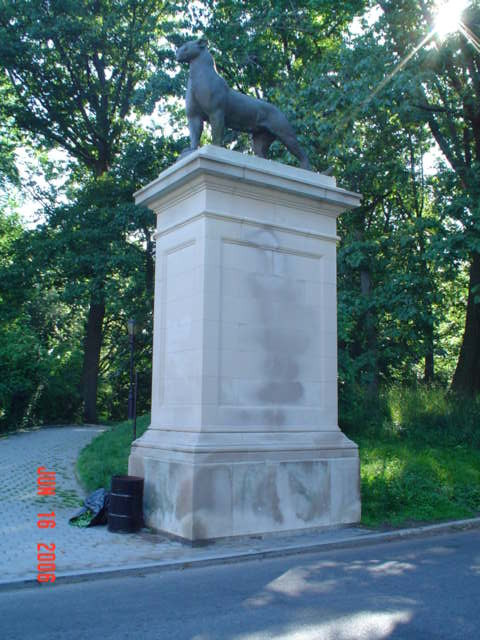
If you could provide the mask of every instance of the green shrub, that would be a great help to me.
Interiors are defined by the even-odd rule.
[[[339,423],[343,432],[354,438],[359,435],[379,436],[385,429],[389,422],[389,410],[384,393],[374,395],[364,388],[356,385],[352,385],[346,389],[340,389],[339,400]]]
[[[419,386],[415,388],[392,387],[385,392],[386,403],[390,413],[390,427],[393,432],[397,432],[401,437],[426,444],[449,446],[457,446],[462,445],[480,448],[480,396],[475,399],[454,394],[442,388]]]
[[[480,448],[480,396],[475,399],[456,395],[443,388],[419,385],[414,387],[393,386],[382,390],[375,396],[359,387],[352,387],[340,394],[339,405],[339,420],[342,430],[353,438],[363,436],[376,436],[384,441],[389,440],[408,440],[418,444],[438,446],[467,446]]]

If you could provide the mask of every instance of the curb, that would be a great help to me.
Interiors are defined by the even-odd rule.
[[[365,547],[392,542],[425,537],[480,528],[480,517],[454,521],[377,533],[369,533],[352,537],[346,537],[333,541],[310,544],[300,544],[269,548],[258,551],[243,551],[221,554],[221,553],[197,559],[193,558],[163,562],[158,562],[105,569],[99,569],[91,571],[79,571],[57,575],[55,584],[69,584],[92,580],[96,580],[166,571],[200,568],[218,565],[232,564],[248,561],[292,556],[324,551]],[[37,587],[38,588],[48,588],[49,583],[39,583],[33,578],[8,581],[0,581],[0,591]]]

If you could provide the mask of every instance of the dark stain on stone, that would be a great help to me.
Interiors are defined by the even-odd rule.
[[[264,423],[271,426],[282,426],[285,422],[285,413],[278,409],[268,409],[263,411],[262,415]]]
[[[192,513],[193,495],[193,489],[190,474],[182,479],[181,474],[176,465],[170,465],[169,483],[168,483],[170,491],[174,491],[177,486],[179,487],[175,506],[175,518],[180,521],[186,516]]]
[[[158,509],[159,505],[158,494],[154,487],[154,484],[150,482],[145,482],[144,487],[144,499],[143,503],[144,517],[147,518],[155,511]]]
[[[222,514],[229,515],[232,507],[232,495],[231,497],[232,486],[231,469],[226,466],[209,466],[198,469],[195,474],[194,487],[194,503],[193,505],[194,511],[201,509],[217,514]]]
[[[292,495],[295,496],[296,512],[296,516],[307,524],[319,519],[326,515],[330,508],[328,465],[326,462],[318,462],[308,461],[301,464],[301,468],[296,464],[289,469],[290,463],[286,463],[288,476],[289,487]]]
[[[258,338],[260,347],[265,355],[264,366],[265,382],[258,391],[257,396],[263,404],[287,405],[298,404],[304,395],[304,388],[299,379],[300,368],[299,359],[308,349],[310,341],[307,334],[299,332],[295,308],[303,306],[299,289],[302,283],[295,279],[295,274],[283,276],[275,276],[269,272],[268,264],[274,263],[272,249],[260,247],[256,250],[262,253],[265,265],[264,273],[251,273],[248,277],[249,286],[254,300],[258,306],[259,312],[263,327]],[[273,247],[278,246],[278,240],[273,232],[268,232],[271,236],[271,240],[268,244]],[[279,308],[282,317],[278,317]],[[283,424],[283,420],[276,424]],[[263,242],[267,244],[264,237]]]
[[[273,347],[272,352],[266,359],[266,369],[273,379],[286,380],[293,380],[299,375],[299,368],[297,363],[292,360],[292,358],[284,355],[280,352],[276,351],[276,347]]]
[[[271,382],[264,385],[263,386],[258,393],[258,398],[262,401],[266,403],[276,404],[280,403],[289,404],[295,404],[303,395],[303,387],[300,382],[287,381],[289,382]]]
[[[202,520],[196,516],[195,516],[192,527],[192,540],[197,541],[206,540],[208,535],[206,526]]]
[[[259,472],[263,477],[260,482],[257,474],[252,478],[253,482],[248,482],[248,476],[245,476],[247,483],[246,491],[244,491],[243,500],[247,504],[251,499],[251,507],[255,514],[265,514],[270,516],[277,524],[282,524],[284,519],[280,506],[280,500],[277,489],[277,477],[275,468],[268,468],[266,474],[263,469]]]

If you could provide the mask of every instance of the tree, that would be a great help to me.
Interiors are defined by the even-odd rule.
[[[100,282],[105,292],[105,317],[99,367],[98,408],[101,419],[124,418],[128,383],[128,342],[126,332],[126,320],[134,315],[141,330],[137,338],[136,358],[140,376],[139,410],[148,410],[150,382],[152,325],[153,277],[152,235],[155,217],[150,210],[133,205],[131,194],[142,184],[149,181],[173,161],[183,141],[172,143],[143,133],[131,138],[109,172],[100,178],[93,178],[80,186],[69,186],[69,202],[44,209],[45,223],[26,231],[13,214],[0,215],[0,315],[0,429],[37,424],[79,420],[81,401],[77,388],[82,369],[83,335],[84,321],[92,289]]]
[[[30,288],[23,277],[21,287],[7,276],[13,271],[23,271],[28,261],[22,262],[22,258],[27,256],[18,249],[25,248],[30,234],[24,231],[16,214],[7,207],[0,207],[0,430],[22,426],[28,422],[28,416],[34,413],[35,405],[47,376],[49,362],[48,351],[37,332],[38,326],[37,322],[44,306],[45,295],[39,295],[35,288]],[[42,318],[40,324],[46,327],[48,323]]]
[[[101,287],[105,306],[102,346],[99,361],[99,378],[100,408],[106,417],[105,404],[110,406],[109,416],[121,417],[123,395],[120,388],[125,370],[124,363],[128,362],[128,346],[125,333],[127,319],[133,315],[143,330],[137,345],[144,343],[145,354],[151,353],[147,344],[151,343],[154,276],[153,248],[152,235],[156,218],[149,209],[134,206],[131,194],[142,185],[150,181],[163,169],[172,164],[183,141],[175,142],[161,138],[153,139],[147,134],[139,132],[130,135],[110,171],[102,176],[71,190],[69,203],[57,207],[49,213],[43,230],[45,235],[44,250],[49,249],[44,264],[53,264],[62,283],[64,302],[71,308],[76,307],[81,314],[92,291]],[[144,362],[145,384],[150,389],[148,378],[151,357]],[[112,399],[112,389],[118,389],[117,397]]]
[[[48,2],[41,0],[4,0],[0,5],[0,62],[9,80],[15,99],[4,106],[4,112],[19,128],[30,133],[46,145],[59,145],[69,152],[72,158],[98,178],[108,172],[121,148],[123,137],[129,126],[128,118],[135,106],[139,109],[172,84],[167,70],[172,51],[160,44],[171,27],[173,5],[167,2],[137,0],[67,0]],[[99,365],[105,314],[105,283],[95,277],[89,293],[90,299],[85,331],[82,385],[85,421],[96,422],[96,401]],[[153,83],[152,78],[154,68],[158,69]]]
[[[310,145],[335,169],[340,185],[362,193],[361,207],[339,217],[339,230],[342,240],[339,249],[339,314],[340,377],[344,381],[366,385],[375,394],[379,384],[402,374],[410,381],[416,377],[414,365],[421,358],[425,359],[424,377],[431,379],[433,374],[432,363],[435,290],[432,266],[434,257],[429,237],[436,213],[428,206],[429,194],[422,170],[422,157],[429,146],[429,136],[425,128],[404,125],[390,96],[378,95],[369,100],[373,87],[383,80],[382,68],[378,66],[377,43],[370,33],[352,39],[347,37],[342,45],[324,53],[321,59],[314,61],[305,68],[304,84],[297,92],[296,98],[304,125],[310,135]]]
[[[3,189],[4,197],[7,197],[6,189],[7,183],[18,185],[18,173],[15,161],[15,150],[20,141],[18,131],[14,126],[13,120],[4,113],[4,108],[12,101],[12,97],[10,88],[4,77],[0,76],[0,176],[1,182],[0,184]]]
[[[480,183],[479,179],[480,159],[480,54],[469,32],[478,33],[480,26],[480,8],[475,1],[464,13],[463,20],[468,30],[454,32],[444,41],[434,34],[428,44],[416,53],[414,65],[408,66],[395,77],[393,89],[403,101],[403,118],[418,125],[426,124],[455,176],[458,196],[451,204],[450,211],[461,229],[463,258],[469,262],[468,298],[464,332],[458,360],[451,387],[457,391],[470,394],[480,393]],[[384,12],[376,27],[378,36],[384,38],[385,50],[390,57],[392,66],[403,60],[434,26],[435,3],[427,0],[416,2],[409,0],[382,0],[378,3]]]

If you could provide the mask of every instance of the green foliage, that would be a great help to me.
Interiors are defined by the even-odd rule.
[[[35,334],[28,326],[26,317],[20,317],[3,330],[0,335],[0,427],[7,428],[11,426],[25,426],[30,422],[31,416],[36,416],[34,411],[38,395],[42,390],[42,383],[48,374],[46,354],[42,346],[38,341]]]
[[[32,329],[30,314],[20,312],[12,296],[13,292],[9,292],[4,280],[0,278],[0,431],[7,429],[11,418],[14,425],[22,424],[24,416],[30,412],[34,404],[33,400],[36,396],[47,373],[45,362],[45,350]],[[17,216],[0,208],[0,273],[14,264],[16,256],[15,247],[23,231]]]
[[[474,39],[469,34],[478,32],[480,9],[479,3],[471,3],[461,16],[466,28],[455,30],[443,41],[432,28],[438,4],[431,0],[416,3],[385,0],[380,3],[383,10],[382,17],[372,29],[376,42],[376,64],[380,58],[393,70],[401,59],[405,63],[393,73],[388,92],[393,108],[404,125],[417,129],[427,126],[430,135],[436,142],[451,170],[438,169],[436,187],[441,189],[440,197],[444,199],[443,213],[450,219],[448,245],[458,256],[462,253],[470,268],[468,289],[469,293],[463,339],[452,383],[452,389],[475,396],[480,390],[480,377],[478,363],[480,356],[480,301],[476,299],[476,291],[480,283],[479,186],[480,149],[477,143],[480,133],[478,114],[480,107],[478,76],[480,53]],[[430,31],[430,41],[416,51],[411,63],[408,63],[415,42],[420,42]],[[441,188],[445,177],[450,183],[450,189]],[[385,87],[377,97],[384,100]]]
[[[14,259],[15,254],[13,247],[14,243],[22,233],[23,231],[18,215],[13,211],[9,211],[6,207],[0,206],[0,266],[4,267],[11,263]]]
[[[178,151],[178,144],[137,134],[124,147],[122,155],[109,174],[86,181],[80,186],[69,190],[70,202],[47,210],[46,222],[32,231],[24,231],[16,218],[5,214],[1,218],[0,257],[0,341],[1,403],[0,430],[45,423],[78,421],[81,416],[80,384],[82,369],[84,325],[90,299],[100,290],[106,302],[106,311],[103,346],[101,354],[99,396],[102,419],[120,418],[125,415],[129,381],[128,374],[129,350],[126,324],[128,317],[135,316],[140,327],[136,348],[136,363],[139,374],[138,411],[149,409],[150,389],[153,284],[153,246],[151,238],[155,218],[150,211],[133,205],[130,196],[141,184],[150,180],[164,167],[170,164]]]
[[[80,355],[72,343],[74,338],[79,338],[80,325],[73,320],[71,309],[62,301],[61,293],[52,283],[49,273],[44,270],[39,274],[34,271],[39,262],[31,263],[26,247],[37,248],[37,232],[24,232],[17,237],[12,249],[15,259],[0,266],[0,431],[49,422],[70,422],[78,419],[79,398],[75,383],[75,371],[79,369]]]
[[[18,172],[15,161],[15,150],[21,139],[18,131],[14,126],[14,122],[6,113],[8,107],[13,101],[12,90],[8,83],[5,75],[0,72],[0,181],[18,185],[19,179]]]
[[[138,136],[131,117],[134,112],[138,116],[152,110],[161,90],[174,91],[175,87],[171,81],[173,52],[165,43],[175,21],[175,7],[172,3],[153,1],[142,2],[99,0],[87,0],[46,3],[41,0],[4,1],[0,5],[0,64],[5,73],[2,79],[13,98],[3,103],[0,115],[31,136],[36,147],[60,146],[69,153],[71,176],[70,206],[57,209],[48,219],[50,247],[65,240],[55,264],[58,278],[64,281],[72,300],[85,311],[81,386],[84,419],[95,422],[98,416],[97,401],[104,324],[108,319],[108,304],[113,280],[120,277],[132,255],[131,250],[123,260],[120,244],[131,229],[123,229],[128,207],[110,206],[114,201],[109,195],[120,197],[125,184],[117,185],[113,179],[116,164],[125,148]],[[77,242],[72,245],[72,232]]]
[[[126,116],[131,112],[134,102],[140,111],[145,103],[145,86],[150,78],[152,64],[158,64],[157,77],[161,74],[168,80],[167,70],[171,52],[160,45],[163,36],[171,29],[173,5],[160,1],[132,2],[128,0],[81,0],[45,3],[41,0],[3,1],[0,6],[0,61],[8,76],[16,99],[3,107],[20,129],[41,137],[46,144],[60,145],[75,158],[99,175],[108,169],[119,151],[123,134],[127,126]],[[136,91],[143,91],[143,101],[135,101]]]
[[[128,473],[128,458],[133,437],[132,426],[132,421],[126,421],[109,428],[103,433],[98,436],[81,451],[77,464],[77,469],[83,485],[88,492],[103,487],[107,490],[110,490],[112,475],[118,474],[123,475]],[[150,421],[150,415],[145,415],[137,418],[137,437],[141,436],[146,430]]]

